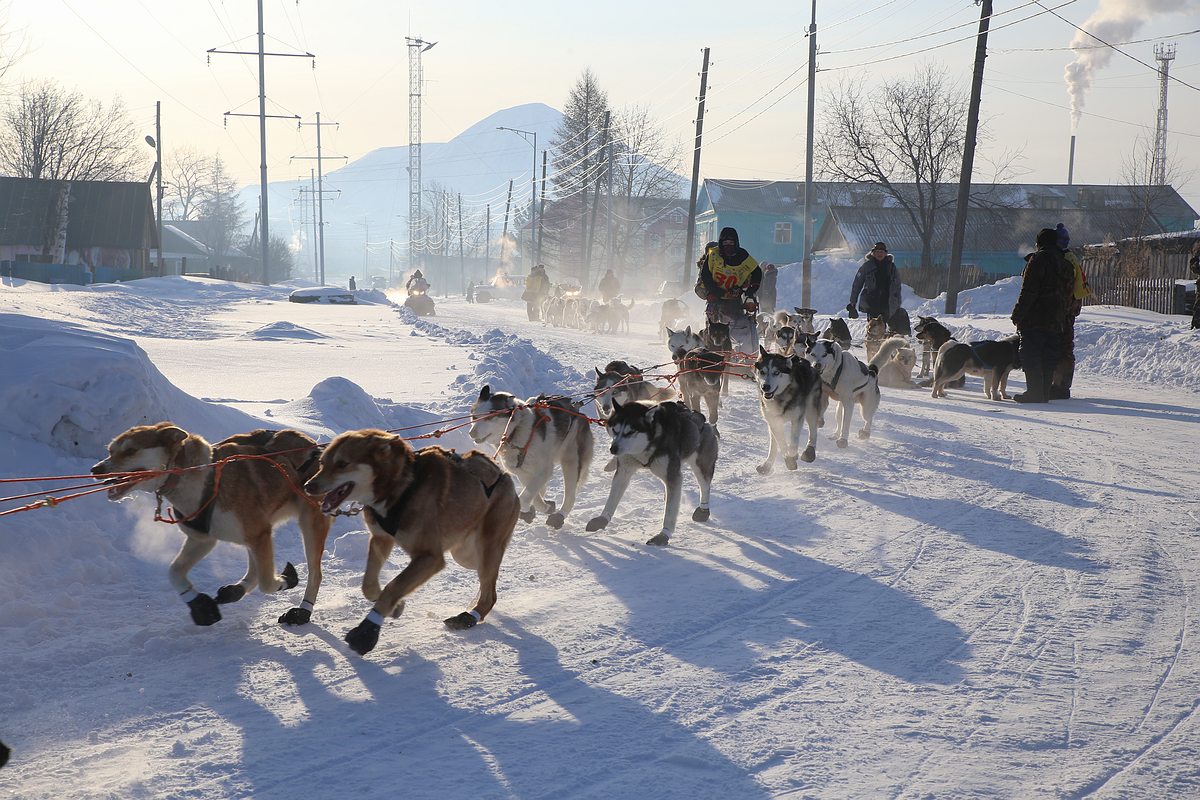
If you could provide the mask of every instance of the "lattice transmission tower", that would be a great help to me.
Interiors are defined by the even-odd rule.
[[[423,77],[422,54],[432,48],[437,42],[427,42],[419,37],[405,37],[409,52],[409,75],[410,79],[409,108],[409,270],[418,268],[418,253],[423,237],[422,203],[421,148],[422,139],[421,126],[421,116]]]
[[[1157,114],[1156,128],[1150,176],[1150,185],[1165,185],[1167,178],[1166,174],[1167,162],[1167,128],[1168,112],[1167,99],[1170,62],[1175,58],[1175,43],[1167,45],[1155,45],[1155,58],[1159,65],[1160,83],[1159,104]]]

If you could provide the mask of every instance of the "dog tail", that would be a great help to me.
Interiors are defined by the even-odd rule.
[[[869,366],[875,368],[876,372],[892,358],[895,353],[906,347],[908,343],[907,339],[901,336],[894,336],[885,340],[876,354],[869,362]]]
[[[583,486],[587,479],[594,452],[594,437],[590,435],[589,423],[582,420],[576,420],[577,424],[582,424],[584,429],[576,436],[578,460],[578,472],[576,486]]]

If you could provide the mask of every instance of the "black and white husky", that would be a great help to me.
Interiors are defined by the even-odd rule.
[[[865,364],[841,347],[835,340],[821,339],[813,343],[806,356],[819,373],[825,391],[831,398],[839,401],[838,424],[835,439],[837,447],[842,448],[848,446],[848,437],[854,403],[858,404],[864,418],[864,426],[858,433],[859,438],[866,439],[870,436],[874,414],[878,407],[880,399],[877,363]]]
[[[471,409],[472,424],[468,432],[474,442],[498,447],[497,459],[505,469],[517,477],[523,486],[520,494],[521,520],[532,522],[537,513],[548,513],[546,524],[552,528],[561,528],[574,505],[578,489],[585,482],[593,455],[594,439],[590,425],[568,398],[543,395],[523,402],[508,392],[492,392],[489,385],[484,385]],[[564,498],[560,508],[545,499],[544,492],[557,464],[563,472]]]
[[[648,400],[658,402],[675,399],[675,392],[669,388],[657,387],[645,380],[642,369],[620,360],[615,360],[608,363],[603,370],[595,367],[596,379],[593,391],[596,405],[601,414],[606,417],[611,413],[613,398],[623,403],[641,400]]]
[[[718,435],[701,413],[692,411],[682,403],[673,401],[655,404],[644,401],[623,404],[614,399],[612,412],[605,423],[613,441],[609,450],[615,458],[615,470],[608,498],[601,514],[587,524],[588,532],[605,528],[613,517],[633,475],[641,468],[647,468],[665,484],[665,513],[661,532],[646,542],[652,545],[666,545],[674,531],[681,501],[682,471],[684,464],[692,469],[700,487],[700,503],[691,516],[694,521],[709,520],[709,494],[719,450]]]
[[[760,392],[761,411],[769,430],[769,450],[766,460],[756,468],[760,474],[767,474],[772,470],[778,454],[782,450],[786,468],[794,471],[797,467],[797,454],[800,431],[804,424],[808,423],[809,433],[807,446],[799,458],[807,463],[815,460],[817,432],[823,421],[823,392],[820,376],[810,362],[799,356],[770,353],[760,345],[760,356],[754,367]]]
[[[708,418],[713,425],[717,425],[722,381],[726,368],[726,363],[723,355],[715,353],[705,347],[702,338],[688,326],[683,331],[667,330],[667,343],[673,360],[678,370],[678,383],[683,401],[691,410],[699,412],[702,399],[708,408]]]
[[[1007,392],[1007,379],[1012,369],[1020,367],[1019,352],[1020,336],[1014,335],[998,340],[988,340],[966,343],[950,340],[941,345],[937,352],[933,373],[933,385],[932,398],[946,397],[945,389],[967,374],[983,377],[984,383],[984,394],[988,399],[999,400],[1009,399]]]

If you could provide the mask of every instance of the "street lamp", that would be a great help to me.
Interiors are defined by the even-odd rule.
[[[540,254],[536,246],[536,208],[537,186],[537,136],[536,132],[501,126],[497,126],[496,130],[506,130],[519,134],[528,142],[532,144],[533,152],[531,179],[531,200],[530,215],[531,249],[533,256],[531,262],[531,267],[540,260]]]

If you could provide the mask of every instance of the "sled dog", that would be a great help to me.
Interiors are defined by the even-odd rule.
[[[938,349],[933,374],[933,385],[932,398],[946,397],[945,388],[967,373],[984,378],[984,395],[989,399],[998,400],[1010,399],[1006,392],[1008,376],[1012,369],[1020,367],[1019,354],[1020,336],[1014,335],[998,340],[989,340],[966,343],[950,340]]]
[[[731,337],[729,324],[715,321],[709,320],[701,336],[704,348],[720,355],[723,360],[723,366],[721,374],[721,388],[722,396],[729,396],[729,378],[731,371],[737,370],[737,366],[734,361],[733,344]]]
[[[136,426],[117,436],[108,446],[108,456],[92,467],[93,475],[143,471],[188,470],[131,482],[110,478],[109,500],[119,500],[135,489],[150,492],[169,503],[185,539],[167,572],[172,586],[188,605],[193,623],[210,626],[221,619],[219,605],[235,602],[256,586],[266,594],[296,587],[299,578],[293,565],[287,562],[281,574],[275,574],[273,527],[296,518],[304,541],[308,572],[303,602],[278,618],[282,624],[297,625],[308,623],[322,581],[321,560],[331,522],[298,489],[316,470],[317,445],[311,438],[295,430],[258,430],[226,439],[214,445],[166,421],[154,425]],[[214,598],[195,590],[188,577],[190,570],[213,550],[218,540],[244,545],[248,558],[247,572],[237,583],[221,586]],[[260,459],[235,460],[210,468],[200,468],[234,455],[269,456],[270,462]]]
[[[922,355],[922,366],[918,377],[923,377],[931,375],[933,359],[935,355],[941,346],[953,338],[951,331],[934,317],[918,316],[918,321],[914,328],[916,339],[923,344]],[[955,386],[961,386],[965,383],[965,379],[961,379]]]
[[[614,400],[612,413],[605,423],[613,440],[610,449],[616,463],[609,495],[602,513],[587,523],[587,531],[601,530],[609,524],[634,473],[641,468],[647,468],[666,485],[664,522],[661,532],[648,540],[646,544],[666,546],[674,531],[681,501],[682,469],[685,464],[693,470],[700,488],[700,503],[691,516],[694,521],[709,520],[709,494],[718,455],[718,437],[713,426],[706,422],[703,415],[678,402],[650,403],[645,401],[623,404]]]
[[[772,470],[778,454],[783,453],[785,465],[788,470],[796,470],[798,445],[801,428],[807,423],[809,431],[807,446],[799,456],[800,461],[813,462],[816,456],[817,429],[822,423],[824,396],[820,377],[810,362],[800,356],[773,354],[760,346],[759,358],[754,366],[760,393],[761,412],[769,430],[769,450],[766,460],[756,468],[760,474],[767,474]]]
[[[820,335],[820,340],[833,341],[839,344],[840,348],[844,351],[848,351],[851,345],[851,334],[846,320],[839,317],[835,317],[830,319],[830,325]]]
[[[640,400],[648,400],[658,402],[675,399],[675,392],[669,388],[657,387],[644,379],[642,370],[624,361],[616,360],[608,363],[603,370],[595,367],[596,380],[593,392],[597,408],[602,416],[607,417],[611,412],[611,402],[614,397],[624,403]]]
[[[874,414],[878,407],[880,396],[877,377],[879,368],[876,363],[864,364],[834,341],[822,339],[815,342],[809,350],[807,356],[819,373],[825,390],[831,398],[839,401],[837,432],[835,436],[836,445],[841,449],[847,446],[850,426],[854,403],[858,403],[865,423],[857,436],[862,439],[869,439]]]
[[[496,445],[501,464],[521,481],[522,490],[519,496],[522,520],[532,523],[537,513],[548,513],[546,524],[553,529],[561,528],[574,505],[579,487],[585,482],[593,455],[594,439],[590,425],[568,398],[543,395],[523,402],[507,392],[492,392],[489,385],[484,385],[470,411],[473,422],[468,432],[474,443]],[[560,508],[545,499],[544,492],[557,464],[563,473],[564,497]]]
[[[663,302],[660,312],[659,329],[659,340],[665,342],[670,328],[677,328],[681,325],[686,325],[689,314],[687,306],[680,299],[668,299]]]
[[[668,330],[667,344],[679,373],[678,382],[683,402],[693,411],[699,411],[702,399],[707,406],[711,423],[715,426],[718,420],[718,410],[722,380],[725,370],[725,362],[722,356],[704,348],[701,337],[688,326],[682,331]]]
[[[497,575],[520,509],[513,479],[489,457],[476,451],[462,455],[435,446],[416,451],[402,438],[383,431],[367,429],[339,434],[322,452],[318,471],[304,486],[309,495],[324,495],[322,510],[329,514],[346,501],[362,504],[370,541],[361,592],[375,607],[358,626],[348,631],[344,639],[356,653],[365,654],[376,646],[384,617],[400,615],[406,597],[444,568],[446,551],[462,566],[477,573],[480,588],[474,607],[443,621],[451,629],[468,629],[484,619],[495,604]],[[381,589],[379,573],[396,544],[411,558],[409,564]]]
[[[878,382],[880,386],[892,388],[917,388],[912,379],[912,374],[916,361],[916,351],[909,346],[908,339],[902,336],[894,336],[884,340],[874,360],[879,366]]]
[[[864,338],[864,345],[868,361],[873,360],[883,342],[889,337],[887,325],[883,317],[870,317],[867,322]]]

